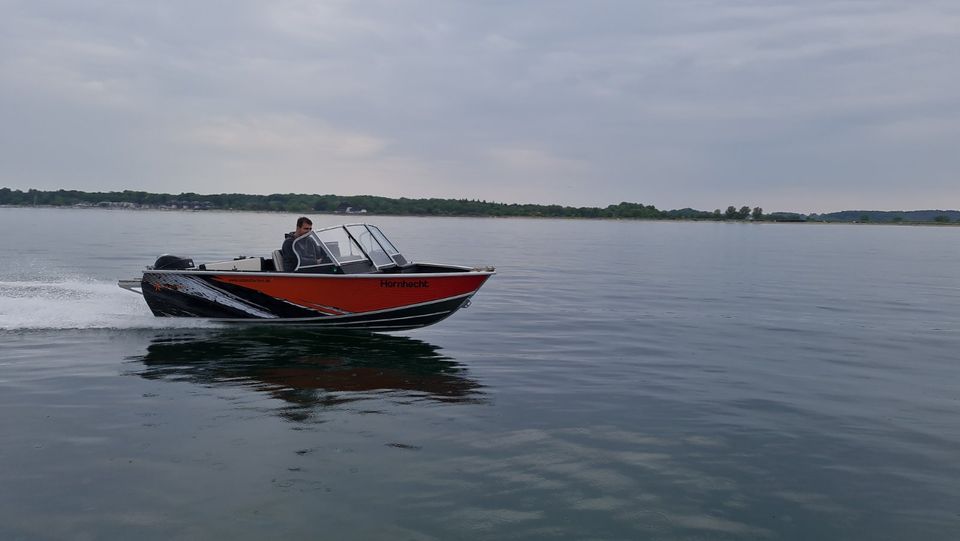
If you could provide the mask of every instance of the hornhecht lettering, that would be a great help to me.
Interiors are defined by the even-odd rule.
[[[393,288],[428,288],[430,283],[426,280],[408,280],[386,279],[382,279],[380,282],[380,287]]]

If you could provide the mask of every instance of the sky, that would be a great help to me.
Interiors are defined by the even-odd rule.
[[[0,0],[0,186],[22,189],[135,190],[174,193],[305,193],[478,199],[497,202],[603,206],[628,200],[664,209],[760,206],[769,211],[826,212],[847,209],[899,210],[960,207],[960,3],[956,0],[621,0],[473,0],[74,1]]]

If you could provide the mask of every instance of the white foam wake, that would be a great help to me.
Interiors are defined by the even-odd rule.
[[[52,281],[0,281],[0,330],[51,329],[116,329],[206,327],[216,325],[201,320],[154,317],[141,296],[121,289],[113,282],[108,282],[77,279],[65,279]]]

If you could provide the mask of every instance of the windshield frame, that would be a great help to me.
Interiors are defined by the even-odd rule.
[[[366,224],[345,224],[343,228],[365,254],[370,262],[378,269],[396,266],[398,265],[379,241],[376,236]],[[363,236],[364,234],[372,241],[370,247],[374,249],[373,242],[380,249],[378,254],[368,250],[364,247]],[[356,234],[358,229],[363,230],[359,239]],[[381,258],[386,258],[387,262],[383,262]],[[377,262],[379,258],[381,262]]]
[[[319,237],[312,231],[295,239],[291,245],[291,249],[296,258],[297,262],[294,272],[304,269],[316,269],[324,267],[339,266],[338,262],[332,257],[330,252]],[[300,253],[296,248],[297,243],[312,241],[321,252],[326,262],[320,263],[313,265],[303,265],[301,258]]]

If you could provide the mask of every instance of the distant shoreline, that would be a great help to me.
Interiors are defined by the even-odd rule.
[[[15,190],[4,187],[0,189],[0,207],[95,208],[140,210],[166,210],[279,212],[301,214],[328,214],[352,216],[374,215],[383,216],[515,217],[550,218],[759,222],[928,223],[944,224],[960,222],[960,210],[873,211],[869,210],[853,210],[819,214],[804,214],[793,212],[766,212],[760,207],[728,205],[725,210],[706,211],[690,208],[661,210],[652,205],[626,201],[601,207],[576,207],[557,205],[502,203],[483,200],[430,198],[426,199],[392,198],[371,195],[299,194],[294,193],[261,195],[233,193],[207,194],[188,193],[172,194],[137,191],[89,192],[74,190]]]
[[[705,218],[662,218],[644,217],[634,218],[612,217],[550,216],[526,215],[478,215],[394,214],[370,212],[356,213],[348,213],[324,211],[305,211],[257,209],[209,208],[204,209],[182,208],[128,207],[119,206],[111,207],[63,205],[22,205],[0,204],[0,209],[11,208],[21,209],[88,210],[145,212],[173,212],[206,213],[214,212],[235,213],[302,214],[313,216],[337,216],[347,218],[361,218],[366,216],[385,217],[450,218],[527,219],[548,219],[606,221],[678,222],[711,222],[741,224],[802,224],[821,225],[826,224],[843,225],[890,226],[960,226],[960,221],[952,222],[920,221],[850,221],[828,220],[780,220],[772,219],[750,220],[732,220]]]

